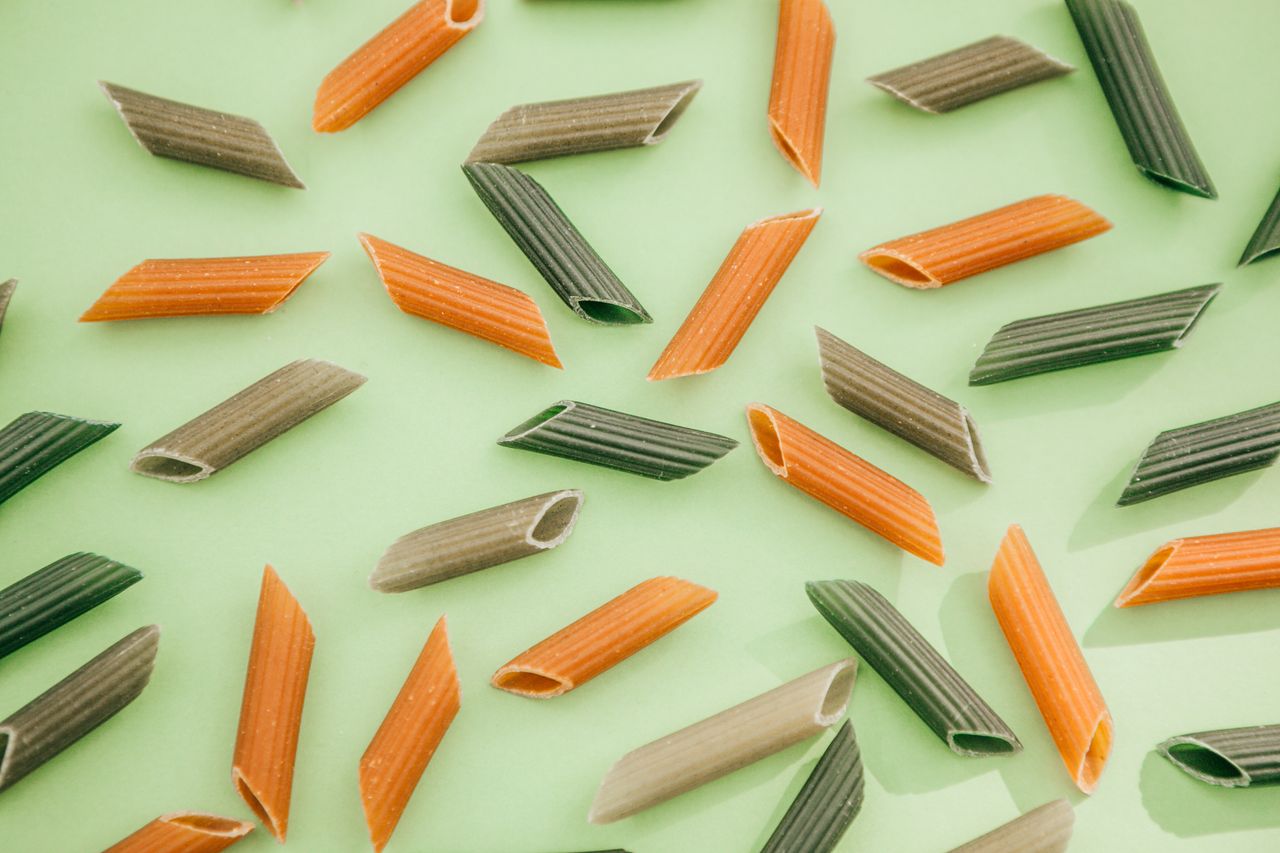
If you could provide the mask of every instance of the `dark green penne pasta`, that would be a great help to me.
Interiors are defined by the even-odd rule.
[[[20,416],[0,431],[0,504],[67,459],[96,442],[119,427],[118,423],[93,421],[47,412],[31,412]]]
[[[737,446],[738,441],[721,435],[666,423],[565,399],[551,406],[513,429],[497,442],[501,445],[561,457],[665,481],[681,479],[704,469]]]
[[[903,616],[874,587],[855,581],[836,580],[806,583],[806,591],[815,608],[954,753],[964,756],[983,756],[1017,753],[1023,746],[1009,727]]]
[[[293,188],[306,189],[304,185],[290,167],[279,147],[259,122],[245,117],[202,108],[152,95],[100,80],[100,86],[136,140],[145,150],[154,155],[227,171]]]
[[[141,579],[144,575],[136,569],[99,555],[88,553],[76,553],[55,561],[0,591],[0,659],[113,597]]]
[[[1224,787],[1244,787],[1280,784],[1280,725],[1267,725],[1201,732],[1173,737],[1158,745],[1158,751],[1180,769],[1200,781]]]
[[[1135,10],[1125,0],[1065,0],[1101,87],[1135,164],[1141,172],[1154,181],[1171,188],[1206,198],[1217,198],[1217,192],[1192,143],[1165,85]]]
[[[121,639],[45,692],[0,722],[0,792],[10,787],[104,722],[140,695],[150,679],[159,642],[159,627],[152,625],[137,630]]]
[[[885,91],[907,104],[929,113],[945,113],[1001,93],[1073,72],[1075,68],[1019,40],[1003,36],[993,36],[977,42],[867,78],[867,82]]]
[[[777,827],[762,849],[762,853],[828,853],[834,849],[849,826],[859,813],[864,798],[864,775],[860,754],[851,722],[846,720],[833,738]]]
[[[507,110],[487,128],[468,156],[467,162],[498,163],[505,164],[614,149],[655,145],[665,138],[702,86],[700,79],[668,85],[586,97],[519,105]]]
[[[1137,503],[1218,479],[1266,467],[1272,464],[1280,454],[1280,402],[1160,433],[1144,451],[1117,503],[1121,506]]]
[[[1241,257],[1238,265],[1243,266],[1274,255],[1280,248],[1280,192],[1278,192],[1252,236]]]
[[[495,163],[466,163],[462,168],[482,202],[565,304],[578,315],[592,322],[610,325],[626,325],[652,322],[650,315],[589,244],[541,185],[515,168]]]
[[[0,284],[0,327],[2,327],[3,321],[9,304],[17,285],[17,279],[10,279]]]
[[[966,408],[901,374],[820,327],[816,330],[823,381],[828,394],[837,404],[911,443],[945,463],[984,483],[992,481],[976,425]]]
[[[1197,321],[1222,287],[1215,283],[1137,299],[1015,321],[1000,328],[985,347],[970,373],[969,385],[987,385],[1032,375],[1175,349],[1181,346]]]

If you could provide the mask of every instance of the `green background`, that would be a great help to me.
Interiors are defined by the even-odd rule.
[[[1181,774],[1151,751],[1166,735],[1279,720],[1280,592],[1251,593],[1116,612],[1109,602],[1149,552],[1168,538],[1273,525],[1280,472],[1255,472],[1122,510],[1112,505],[1138,453],[1158,431],[1275,400],[1280,260],[1236,270],[1236,258],[1272,197],[1280,170],[1280,111],[1272,109],[1280,8],[1269,2],[1142,2],[1139,8],[1167,80],[1222,199],[1208,202],[1154,186],[1133,169],[1064,7],[1053,0],[830,2],[838,33],[821,190],[814,191],[773,149],[765,124],[777,4],[758,0],[492,0],[481,27],[356,127],[333,137],[309,130],[314,89],[330,67],[404,8],[404,0],[64,2],[9,0],[0,13],[0,275],[22,279],[0,337],[0,422],[35,408],[124,422],[118,431],[4,505],[0,517],[4,584],[74,550],[96,550],[144,569],[142,585],[0,663],[0,713],[8,713],[138,624],[161,623],[164,635],[152,684],[133,706],[0,798],[0,849],[26,852],[98,850],[163,812],[193,808],[249,818],[228,777],[260,572],[270,560],[310,614],[318,637],[297,762],[289,841],[299,851],[358,851],[368,844],[355,783],[357,762],[439,614],[447,613],[463,686],[463,709],[423,778],[389,850],[548,851],[625,846],[638,853],[747,850],[762,844],[828,739],[813,740],[618,825],[590,827],[584,818],[601,775],[624,752],[849,653],[805,600],[803,580],[849,576],[873,583],[905,612],[1020,734],[1026,750],[1013,759],[954,757],[866,667],[850,705],[867,768],[866,803],[840,850],[945,850],[1053,797],[1077,805],[1076,851],[1272,850],[1280,846],[1280,790],[1215,790]],[[948,559],[941,570],[905,554],[775,479],[746,445],[694,478],[666,484],[497,447],[504,431],[558,398],[574,398],[746,438],[744,403],[767,401],[919,488],[937,508]],[[528,165],[653,315],[653,326],[617,328],[587,326],[562,306],[473,195],[457,166],[492,118],[513,104],[696,78],[706,85],[663,145]],[[1116,749],[1094,797],[1075,792],[987,605],[984,575],[1007,524],[1024,524],[1116,719]],[[993,330],[1012,319],[1210,282],[1227,284],[1182,351],[981,388],[966,387],[967,370]],[[875,243],[1044,192],[1069,193],[1111,218],[1116,228],[1095,240],[934,292],[910,292],[868,272],[855,255]],[[370,376],[356,394],[210,481],[180,487],[129,473],[137,448],[297,357],[327,358]],[[546,703],[491,689],[487,677],[517,652],[641,579],[670,572],[720,590],[720,602],[687,626],[576,692]],[[76,316],[118,276],[142,259],[325,250],[335,255],[274,315],[77,326]],[[425,524],[549,489],[585,489],[580,527],[562,548],[545,555],[400,596],[372,593],[365,578],[392,539]],[[820,203],[827,212],[728,365],[708,376],[649,385],[643,376],[747,222]],[[354,237],[360,229],[524,290],[540,302],[566,369],[563,373],[395,311]],[[983,487],[830,403],[821,388],[811,327],[816,322],[971,409],[983,435],[996,483]],[[303,193],[144,154],[95,85],[97,78],[262,120],[310,188]],[[1080,72],[939,117],[916,112],[862,82],[867,75],[996,33],[1020,37],[1080,67]],[[258,830],[236,850],[273,850],[273,839]]]

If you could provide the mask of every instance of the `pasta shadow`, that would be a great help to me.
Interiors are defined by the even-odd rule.
[[[1140,772],[1139,787],[1144,808],[1160,827],[1182,838],[1280,827],[1280,809],[1276,809],[1275,788],[1230,789],[1204,784],[1192,778],[1152,751],[1147,754]]]
[[[1116,608],[1109,602],[1083,635],[1082,644],[1090,648],[1132,645],[1261,632],[1275,629],[1277,607],[1280,603],[1280,590],[1256,590],[1247,592],[1222,594],[1126,608]]]

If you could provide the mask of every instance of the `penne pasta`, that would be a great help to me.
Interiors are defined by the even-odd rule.
[[[489,126],[468,155],[467,161],[509,164],[547,158],[616,149],[656,145],[665,139],[702,86],[701,79],[674,84],[587,97],[518,105],[507,110]]]
[[[1241,257],[1238,265],[1243,266],[1275,255],[1280,248],[1280,192],[1278,192],[1252,236]],[[0,316],[4,308],[0,307]]]
[[[136,473],[175,483],[189,483],[207,478],[348,395],[365,382],[365,377],[326,361],[306,359],[290,363],[140,450],[133,458],[130,467]]]
[[[558,296],[574,313],[588,321],[606,325],[627,325],[653,322],[650,315],[591,246],[541,185],[520,171],[505,165],[489,163],[466,163],[462,169],[479,198]]]
[[[957,49],[867,78],[867,82],[909,105],[926,112],[936,114],[944,113],[1008,91],[1073,72],[1075,68],[1019,40],[1003,36],[993,36]]]
[[[1176,539],[1166,543],[1155,551],[1133,577],[1115,601],[1115,607],[1130,607],[1192,597],[1258,589],[1280,587],[1280,528],[1264,529]]]
[[[957,755],[972,757],[1013,754],[1021,751],[1023,746],[1011,729],[896,608],[871,586],[855,581],[838,580],[806,583],[806,594],[821,615],[912,709],[921,720]]]
[[[482,22],[485,0],[420,0],[344,60],[324,78],[316,94],[312,126],[315,131],[329,133],[345,130],[360,120],[442,55],[447,50]]]
[[[42,476],[82,450],[102,439],[119,427],[118,423],[88,420],[47,412],[30,412],[20,416],[0,430],[0,504]]]
[[[1194,778],[1212,785],[1237,788],[1280,784],[1280,725],[1266,725],[1201,732],[1173,737],[1159,744],[1158,751],[1178,768]]]
[[[440,263],[363,232],[359,237],[392,301],[404,312],[466,333],[559,369],[563,366],[555,352],[546,324],[537,305],[529,296],[515,289]]]
[[[369,579],[371,588],[382,592],[395,593],[408,591],[556,548],[567,539],[575,527],[583,500],[583,492],[576,490],[563,490],[538,495],[430,525],[400,537],[385,551]]]
[[[614,763],[603,779],[592,804],[588,819],[592,824],[605,824],[624,819],[710,782],[821,733],[843,717],[856,676],[856,661],[846,658],[802,676],[733,707],[630,752]]]
[[[903,549],[937,565],[944,563],[941,540],[933,510],[926,499],[912,488],[833,442],[769,406],[753,402],[747,409],[748,424],[757,453],[766,466],[778,477]]]
[[[988,588],[990,604],[1073,782],[1085,794],[1092,794],[1110,755],[1113,737],[1113,722],[1104,700],[1057,601],[1022,529],[1016,524],[1009,527],[989,573]]]
[[[148,94],[100,80],[99,85],[139,145],[152,155],[222,170],[293,188],[306,188],[287,162],[280,148],[259,122],[246,117],[202,108]]]
[[[17,279],[10,279],[0,283],[0,327],[2,327],[4,318],[10,302],[17,285]]]
[[[829,11],[823,0],[780,0],[775,56],[768,112],[770,131],[774,144],[791,165],[816,187],[820,182],[827,101],[835,34]]]
[[[121,710],[141,694],[150,679],[159,642],[159,628],[153,625],[138,629],[121,639],[24,706],[0,721],[0,793],[12,786]]]
[[[1109,230],[1112,224],[1079,201],[1058,195],[1043,195],[1028,199],[960,221],[883,243],[860,254],[859,259],[876,273],[898,284],[917,289],[937,288],[1012,263],[1079,242]]]
[[[829,853],[834,850],[845,832],[860,811],[864,795],[864,775],[860,754],[851,722],[846,719],[808,777],[775,830],[762,849],[762,853],[790,853],[797,850],[806,853]]]
[[[828,395],[839,405],[907,441],[947,464],[984,483],[992,481],[976,425],[966,408],[897,372],[820,327],[816,327],[822,376]]]
[[[1171,430],[1161,432],[1145,449],[1117,503],[1121,506],[1137,503],[1214,480],[1270,466],[1280,454],[1280,401],[1250,410]]]
[[[600,466],[665,481],[681,479],[703,470],[736,447],[738,441],[721,435],[666,423],[573,401],[562,400],[509,431],[497,444]]]
[[[359,766],[359,785],[366,822],[375,851],[381,851],[392,835],[414,790],[460,707],[460,685],[447,634],[446,619],[442,616],[435,625],[405,682],[362,757]]]
[[[1131,5],[1123,0],[1066,0],[1066,4],[1131,157],[1141,173],[1159,184],[1205,198],[1217,198],[1217,193],[1190,139],[1164,82],[1137,14]]]
[[[197,812],[178,812],[160,816],[129,836],[106,849],[103,853],[217,853],[235,844],[253,830],[252,824],[215,815]]]
[[[1074,810],[1064,798],[1048,802],[993,830],[967,843],[953,849],[950,853],[1061,853],[1067,849],[1073,832]]]
[[[804,243],[821,213],[820,207],[756,221],[744,230],[702,295],[648,374],[649,381],[707,373],[726,362]]]
[[[616,665],[671,632],[714,603],[718,596],[714,591],[675,577],[657,577],[642,582],[523,652],[497,670],[491,680],[493,686],[511,693],[532,698],[548,699],[569,692]]]
[[[144,575],[138,570],[102,556],[82,552],[66,556],[0,590],[0,659],[110,599],[141,579]]]
[[[986,385],[1032,375],[1180,348],[1204,311],[1220,290],[1222,285],[1216,283],[1136,299],[1012,322],[1001,327],[986,346],[969,374],[969,385]]]
[[[331,255],[327,251],[295,254],[218,258],[176,259],[150,259],[136,265],[114,282],[80,318],[80,322],[91,322],[212,315],[265,314],[275,311]]]
[[[296,753],[307,684],[316,638],[305,612],[269,564],[264,569],[248,663],[232,766],[232,780],[237,792],[262,823],[282,844],[286,840]]]

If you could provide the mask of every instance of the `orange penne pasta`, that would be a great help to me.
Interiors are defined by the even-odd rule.
[[[823,0],[780,0],[776,48],[768,115],[773,142],[788,161],[816,187],[820,181],[827,100],[835,33],[829,12]]]
[[[753,442],[761,459],[775,475],[907,551],[937,565],[943,565],[944,557],[936,518],[928,501],[912,488],[854,454],[771,407],[757,403],[747,406],[748,423]]]
[[[362,757],[359,766],[359,784],[366,821],[375,851],[381,851],[390,838],[420,778],[460,708],[460,685],[447,634],[446,621],[443,615],[435,625],[405,682]]]
[[[658,577],[642,582],[522,653],[496,671],[491,682],[497,688],[520,695],[535,698],[552,698],[574,689],[669,633],[712,604],[718,598],[715,591],[675,577]]]
[[[535,301],[520,291],[424,257],[368,234],[361,233],[359,237],[392,300],[402,311],[458,330],[493,343],[548,365],[562,367],[553,347],[545,321]]]
[[[484,0],[421,0],[349,56],[326,76],[318,89],[314,106],[313,129],[318,132],[338,132],[352,126],[433,62],[480,23],[484,12]]]
[[[993,563],[987,583],[990,604],[1074,783],[1086,794],[1093,792],[1110,754],[1113,737],[1113,722],[1099,689],[1033,551],[1020,526],[1010,525]]]
[[[106,849],[105,853],[218,853],[239,841],[253,829],[252,824],[214,815],[195,812],[179,812],[161,816],[127,837]]]
[[[264,568],[233,760],[232,777],[236,790],[272,834],[282,843],[286,839],[294,766],[303,706],[315,639],[308,617],[270,565]]]
[[[106,321],[203,315],[248,314],[266,314],[278,308],[316,268],[331,255],[327,251],[279,255],[186,259],[150,259],[135,266],[114,282],[80,318],[81,322]]]
[[[881,244],[860,254],[859,258],[874,271],[894,282],[910,287],[923,289],[940,287],[983,272],[1087,239],[1109,230],[1111,223],[1080,202],[1061,195],[1041,195],[953,223]]]
[[[1117,608],[1155,603],[1183,598],[1275,587],[1280,587],[1280,527],[1171,540],[1155,551],[1114,601]]]
[[[725,363],[804,243],[821,213],[820,207],[761,220],[748,226],[742,233],[699,300],[651,370],[647,378],[652,381],[710,372]]]

